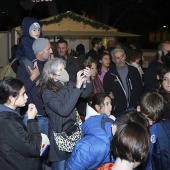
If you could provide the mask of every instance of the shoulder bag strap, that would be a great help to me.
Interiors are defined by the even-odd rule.
[[[11,65],[18,59],[16,58],[12,60],[10,64]]]

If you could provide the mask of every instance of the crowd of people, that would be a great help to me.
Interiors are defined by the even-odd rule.
[[[112,40],[107,41],[107,48],[103,48],[102,39],[97,37],[93,38],[91,42],[92,48],[87,54],[83,44],[79,44],[76,48],[76,54],[69,54],[69,45],[67,41],[63,39],[57,40],[57,54],[53,54],[52,46],[48,40],[42,37],[41,23],[37,19],[30,17],[26,17],[23,21],[22,25],[23,33],[20,39],[19,45],[14,47],[16,56],[13,54],[12,60],[16,57],[15,68],[16,77],[9,77],[3,78],[0,83],[0,169],[15,170],[45,170],[47,161],[52,170],[122,170],[130,170],[134,169],[139,170],[166,170],[170,169],[170,87],[170,68],[169,61],[170,41],[164,41],[159,44],[155,60],[151,62],[147,70],[143,72],[141,63],[143,59],[143,54],[141,50],[133,46],[126,49],[116,47],[116,42]],[[47,135],[50,141],[50,146],[42,156],[40,156],[40,151],[42,144],[42,138],[41,133]]]

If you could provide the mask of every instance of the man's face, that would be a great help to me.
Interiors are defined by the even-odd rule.
[[[57,50],[57,52],[59,56],[63,56],[63,57],[67,56],[68,51],[68,47],[66,43],[58,43]]]
[[[98,44],[97,45],[97,49],[100,50],[103,44],[102,41]]]
[[[40,59],[41,61],[45,61],[49,59],[51,54],[52,53],[53,53],[51,46],[51,45],[52,44],[48,43],[45,48],[41,51]]]
[[[121,51],[118,50],[114,52],[114,56],[115,56],[113,60],[113,61],[117,67],[123,67],[125,65],[126,55],[120,50]]]
[[[170,50],[170,43],[164,43],[163,48],[163,54],[166,55]]]

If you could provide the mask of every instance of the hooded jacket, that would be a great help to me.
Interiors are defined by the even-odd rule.
[[[22,35],[20,39],[19,45],[17,51],[16,56],[18,60],[21,60],[22,57],[26,57],[27,58],[31,61],[33,62],[36,61],[35,55],[32,49],[32,45],[35,39],[30,36],[29,29],[32,24],[36,22],[40,25],[40,35],[41,37],[42,33],[40,21],[35,18],[30,17],[26,17],[26,19],[25,17],[22,23]]]
[[[110,124],[106,126],[103,130],[102,125],[102,120],[107,119],[108,121],[108,116],[104,114],[100,114],[102,115],[97,115],[89,117],[83,124],[82,127],[82,132],[85,136],[80,140],[79,140],[74,148],[70,157],[67,162],[66,169],[67,170],[87,170],[85,169],[93,170],[97,169],[100,165],[110,161],[110,142],[112,138],[111,127],[113,123],[109,122]]]
[[[38,159],[39,153],[40,155],[41,141],[41,136],[38,124],[36,120],[28,120],[28,125],[27,129],[23,123],[22,124],[21,117],[18,112],[0,104],[0,169],[7,170],[38,170],[40,165]]]
[[[94,116],[99,115],[97,116],[101,115],[95,111],[92,107],[87,104],[86,107],[86,113],[85,120],[86,120],[92,116]],[[110,115],[109,118],[115,121],[117,119],[112,115]]]
[[[101,115],[98,113],[91,107],[87,104],[86,109],[86,113],[85,120],[86,120],[92,116],[96,116],[99,115],[97,116]]]

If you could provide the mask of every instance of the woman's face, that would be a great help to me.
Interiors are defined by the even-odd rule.
[[[92,63],[90,70],[91,68],[91,76],[94,77],[97,75],[97,65],[94,63]]]
[[[105,55],[102,59],[103,60],[100,60],[101,65],[105,67],[109,67],[110,63],[110,56],[109,55]]]
[[[165,74],[163,79],[162,86],[163,87],[165,91],[169,93],[170,91],[170,72],[169,72]]]
[[[101,114],[104,113],[109,116],[111,115],[112,105],[111,106],[111,101],[110,97],[105,97],[103,105],[102,103],[99,108],[101,109],[97,110],[99,111],[97,112]]]
[[[24,86],[20,89],[19,94],[19,95],[15,97],[14,101],[16,102],[14,102],[15,106],[20,107],[26,106],[25,105],[27,101],[28,97],[29,96],[27,96],[25,91],[25,87]]]
[[[54,81],[58,81],[57,76],[59,76],[61,73],[64,68],[65,70],[65,67],[63,63],[59,64],[57,69],[56,72],[53,77]]]
[[[136,59],[135,61],[138,65],[140,62],[141,58],[140,57]]]

